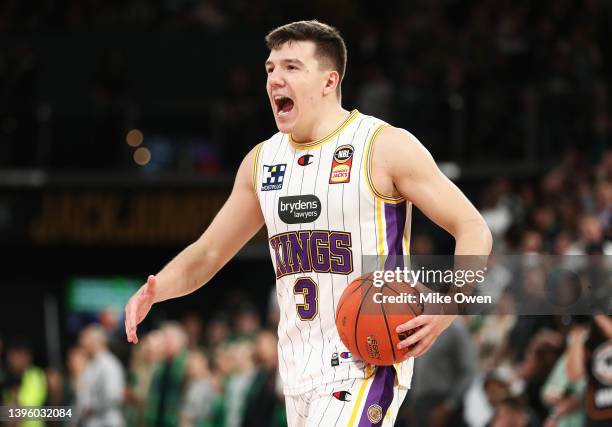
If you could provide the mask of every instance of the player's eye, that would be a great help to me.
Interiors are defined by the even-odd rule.
[[[288,65],[287,68],[289,70],[297,70],[298,68],[297,66],[293,65]]]

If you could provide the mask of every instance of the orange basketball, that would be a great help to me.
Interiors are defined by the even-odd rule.
[[[399,334],[395,331],[397,326],[409,320],[422,313],[423,307],[419,300],[419,293],[417,289],[404,282],[386,282],[380,287],[374,286],[373,273],[368,273],[353,281],[344,291],[338,303],[337,310],[336,324],[339,335],[345,346],[349,349],[353,356],[373,365],[391,365],[400,361],[410,349],[406,348],[398,350],[396,345],[413,332],[409,331]]]

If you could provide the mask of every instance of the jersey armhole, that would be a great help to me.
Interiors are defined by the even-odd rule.
[[[383,129],[390,127],[388,124],[380,124],[374,131],[368,141],[366,146],[365,165],[364,170],[366,175],[368,186],[373,196],[387,203],[397,204],[405,201],[404,197],[395,197],[388,195],[386,195],[376,189],[373,179],[371,168],[372,168],[372,161],[374,150],[375,140]]]
[[[263,146],[263,141],[256,146],[255,154],[252,165],[251,178],[251,182],[254,193],[258,196],[257,187],[256,183],[258,182],[259,174],[259,159],[261,151]]]

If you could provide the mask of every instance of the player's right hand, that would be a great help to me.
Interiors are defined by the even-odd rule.
[[[142,322],[150,310],[154,302],[155,294],[156,279],[154,275],[150,275],[147,280],[147,283],[136,292],[129,300],[125,308],[125,329],[128,342],[136,344],[138,343],[137,331],[137,325]]]

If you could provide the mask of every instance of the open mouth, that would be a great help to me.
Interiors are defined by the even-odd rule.
[[[285,96],[280,96],[280,95],[274,97],[274,101],[277,107],[277,114],[280,116],[286,115],[293,109],[294,105],[294,101],[290,98]]]

